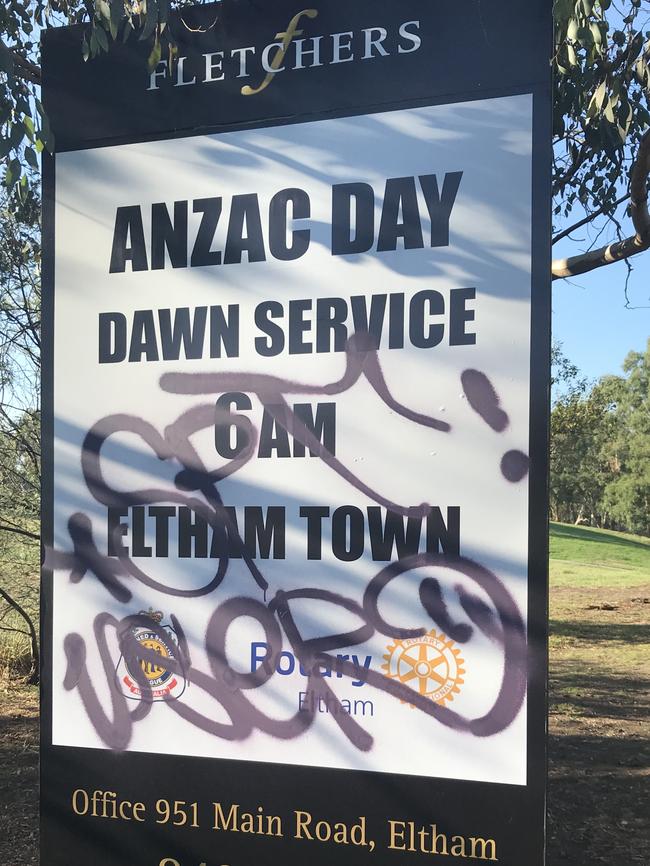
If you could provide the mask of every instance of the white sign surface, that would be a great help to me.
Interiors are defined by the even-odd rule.
[[[60,154],[56,166],[55,427],[55,549],[72,551],[71,527],[90,564],[85,574],[70,574],[61,556],[54,583],[53,744],[203,756],[520,784],[526,783],[526,712],[521,682],[527,590],[531,209],[531,96],[512,97]],[[158,668],[145,659],[141,667],[152,687],[148,697],[123,659],[114,623],[143,611],[161,614],[159,629],[135,631],[136,640],[162,657]],[[281,592],[297,594],[287,602],[302,640],[355,632],[350,642],[318,647],[330,657],[308,673],[278,605]],[[199,489],[191,471],[209,473],[225,510],[217,510]],[[234,524],[255,562],[223,553]],[[228,599],[253,600],[225,627]],[[379,588],[376,575],[400,560],[407,566]],[[321,444],[313,456],[299,439],[305,424]],[[249,454],[238,453],[249,423],[255,431]],[[391,625],[420,632],[411,638],[389,634]],[[97,466],[81,455],[101,442]],[[182,670],[164,665],[181,654],[187,663]],[[229,427],[228,406],[241,420]]]

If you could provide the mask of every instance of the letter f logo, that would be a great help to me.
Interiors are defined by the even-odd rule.
[[[274,44],[277,45],[277,50],[270,65],[266,64],[268,71],[266,77],[260,85],[256,88],[252,88],[248,85],[243,86],[241,90],[242,95],[246,96],[255,95],[266,89],[271,82],[278,71],[283,71],[281,65],[292,42],[295,37],[303,35],[303,30],[298,30],[298,26],[304,15],[313,20],[318,16],[318,11],[312,8],[304,10],[296,14],[291,20],[286,31],[277,33],[275,38],[282,41]],[[267,48],[264,53],[268,55]]]

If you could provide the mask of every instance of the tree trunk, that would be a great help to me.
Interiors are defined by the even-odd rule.
[[[34,685],[39,682],[40,674],[40,656],[37,632],[31,617],[17,601],[5,590],[0,587],[0,595],[22,618],[25,622],[29,631],[30,641],[31,666],[28,683]]]

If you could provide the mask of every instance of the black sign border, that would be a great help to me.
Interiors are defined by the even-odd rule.
[[[404,791],[433,785],[438,795],[460,810],[465,803],[471,812],[495,797],[495,789],[513,789],[506,800],[523,802],[523,825],[512,829],[521,844],[514,846],[522,860],[500,860],[510,866],[537,866],[545,861],[544,822],[547,766],[548,648],[548,443],[549,432],[551,295],[550,291],[551,237],[550,170],[552,158],[551,87],[538,84],[527,87],[495,89],[483,92],[460,92],[437,98],[383,103],[353,113],[326,111],[285,119],[233,124],[219,123],[192,133],[185,129],[162,135],[123,137],[93,142],[91,148],[200,136],[244,129],[263,128],[426,106],[458,103],[525,94],[533,96],[531,357],[528,599],[529,673],[527,700],[527,786],[515,786],[361,771],[288,766],[298,785],[319,779],[326,787],[330,780],[345,773],[344,787],[349,788],[353,778],[370,777],[372,783],[359,786],[364,792],[384,786]],[[53,855],[62,866],[74,866],[67,853],[57,850],[62,840],[71,839],[61,812],[62,801],[52,792],[53,778],[63,776],[58,784],[65,787],[69,770],[93,767],[92,775],[105,779],[109,763],[119,779],[125,772],[125,759],[139,766],[139,774],[146,765],[185,766],[188,777],[200,778],[208,767],[218,772],[226,763],[230,770],[225,776],[241,775],[265,779],[271,787],[275,768],[287,766],[221,759],[180,757],[138,753],[114,754],[106,750],[52,746],[52,687],[53,575],[50,569],[42,568],[41,640],[42,644],[41,711],[42,863],[53,864]],[[42,546],[53,548],[54,369],[53,362],[55,285],[55,156],[43,154],[42,460]],[[277,861],[272,851],[252,859],[245,851],[233,866],[260,866]],[[130,848],[134,863],[158,866],[145,852]],[[329,850],[323,861],[319,851],[300,849],[317,866],[336,853]],[[92,846],[98,830],[95,825],[80,844]],[[95,860],[96,866],[112,866],[126,860]],[[399,863],[407,861],[398,854],[389,858]],[[504,827],[516,819],[504,819]]]

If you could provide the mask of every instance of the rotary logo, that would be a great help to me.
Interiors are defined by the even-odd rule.
[[[446,701],[453,701],[454,695],[460,693],[460,687],[464,682],[464,661],[453,641],[442,634],[438,635],[434,629],[422,637],[399,640],[387,647],[387,653],[384,657],[385,663],[382,667],[389,677],[397,679],[402,683],[414,686],[420,694],[442,705]]]
[[[151,620],[151,627],[139,624],[131,627],[131,634],[140,646],[157,654],[160,658],[159,662],[137,658],[127,659],[122,655],[116,667],[122,691],[126,696],[135,700],[143,700],[148,692],[148,700],[155,701],[179,697],[185,689],[185,681],[165,666],[165,660],[177,660],[179,656],[174,629],[170,626],[162,623],[163,617],[162,611],[140,611],[139,616]],[[141,686],[145,683],[149,687],[144,694]]]

